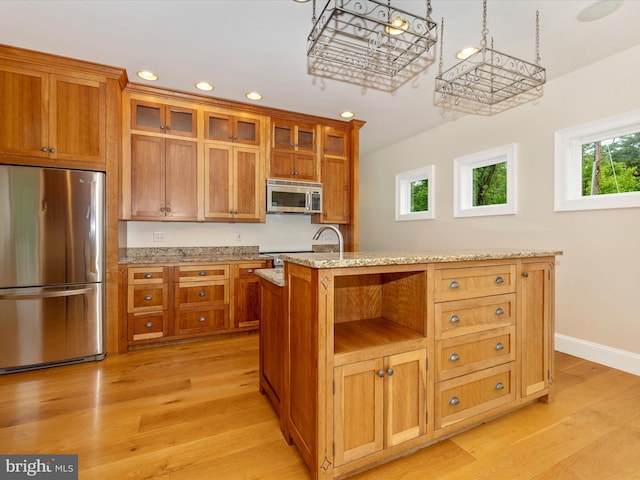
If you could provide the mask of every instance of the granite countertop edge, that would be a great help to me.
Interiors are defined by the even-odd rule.
[[[562,255],[563,251],[555,250],[493,249],[477,250],[441,251],[425,252],[344,252],[342,259],[338,253],[322,253],[288,254],[280,256],[284,261],[314,268],[337,268],[412,264],[488,260],[545,257]]]
[[[237,261],[251,261],[270,260],[271,257],[259,254],[259,247],[170,247],[144,248],[132,248],[120,249],[118,263],[122,265],[139,264],[172,264],[195,263],[215,263]]]
[[[255,274],[260,277],[280,287],[284,287],[286,285],[284,277],[284,270],[281,266],[277,268],[265,269],[259,269],[255,270]]]

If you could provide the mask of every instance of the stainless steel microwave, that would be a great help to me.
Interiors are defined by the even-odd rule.
[[[322,209],[322,183],[283,180],[275,179],[267,179],[267,213],[297,213],[308,214],[321,213]]]

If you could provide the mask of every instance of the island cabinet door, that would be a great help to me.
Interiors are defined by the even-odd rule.
[[[335,465],[338,466],[422,435],[426,432],[426,351],[422,349],[342,366],[335,368],[335,420],[334,425]]]
[[[384,413],[383,408],[384,360],[379,358],[338,367],[334,369],[335,392],[334,413],[335,417],[334,428],[335,455],[334,464],[338,466],[382,450],[383,446]]]
[[[531,263],[523,262],[521,267],[520,280],[521,341],[522,362],[521,391],[521,397],[538,396],[548,388],[550,378],[552,374],[553,334],[553,271],[551,262],[541,262]]]

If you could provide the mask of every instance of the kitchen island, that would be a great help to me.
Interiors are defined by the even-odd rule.
[[[558,251],[479,250],[450,252],[402,252],[283,255],[285,294],[281,343],[283,378],[278,407],[284,437],[297,446],[314,479],[342,478],[396,458],[536,400],[550,401],[553,374],[554,266]],[[272,359],[264,357],[260,367],[269,366]]]

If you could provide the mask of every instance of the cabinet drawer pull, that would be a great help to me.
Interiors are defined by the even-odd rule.
[[[200,322],[204,322],[206,321],[206,317],[204,316],[200,316],[202,317],[199,317],[198,321]]]
[[[454,289],[459,288],[460,285],[459,282],[455,281],[451,281],[449,287],[450,289]]]
[[[151,295],[145,295],[144,298],[145,301],[151,301],[153,298],[153,296]]]
[[[254,269],[250,268],[245,271],[248,273],[253,273],[254,271]]]
[[[495,350],[498,351],[503,350],[505,348],[503,344],[500,342],[498,342],[495,346]]]
[[[505,313],[503,309],[500,307],[498,307],[495,312],[496,315],[503,315]]]
[[[451,398],[448,405],[455,406],[460,404],[460,401],[458,397],[455,396]]]
[[[55,148],[51,148],[49,149],[50,153],[55,153]]]
[[[495,390],[501,390],[505,388],[503,383],[502,382],[498,382],[495,386]]]
[[[378,376],[380,377],[384,377],[385,374],[384,370],[379,370],[378,372]]]
[[[387,371],[387,374],[390,376],[394,374],[394,372],[393,368],[389,368]]]
[[[496,284],[500,284],[504,283],[504,279],[500,276],[498,276],[497,278],[496,276],[495,282]]]
[[[449,358],[449,361],[454,362],[460,360],[460,356],[456,353],[452,353]]]
[[[151,273],[146,273],[144,276],[145,279],[149,279],[153,278],[153,274]]]
[[[204,276],[206,275],[206,271],[199,271],[198,275],[200,276]]]
[[[153,322],[149,321],[147,322],[146,322],[144,326],[147,328],[150,328],[154,326]]]
[[[46,152],[48,151],[47,147],[42,147],[41,150],[42,152]]]
[[[201,297],[205,297],[206,296],[206,292],[205,291],[201,291],[197,294]]]
[[[449,323],[459,323],[460,321],[459,317],[456,315],[452,315],[449,320]]]

